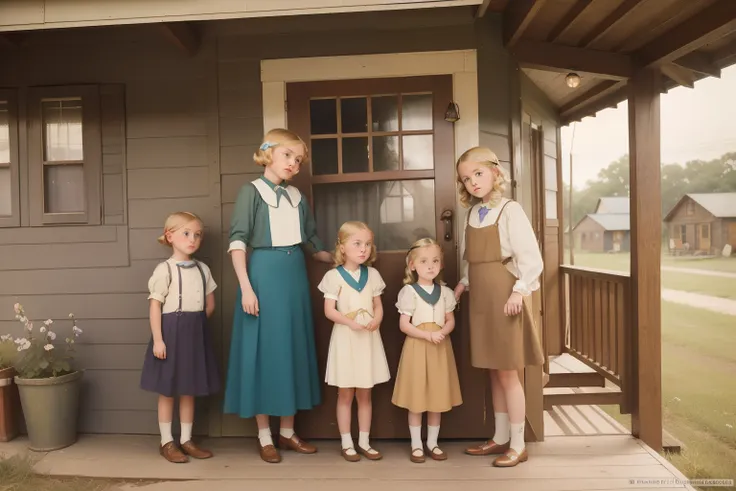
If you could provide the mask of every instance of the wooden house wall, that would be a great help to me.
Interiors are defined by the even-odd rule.
[[[687,243],[689,243],[691,251],[698,250],[700,244],[698,235],[699,231],[699,225],[709,223],[711,224],[711,245],[709,252],[719,252],[725,244],[723,235],[729,233],[722,225],[722,220],[716,218],[708,211],[693,200],[688,197],[679,204],[670,218],[667,223],[668,237],[677,239],[681,238],[680,229],[681,226],[685,226]],[[693,214],[688,214],[688,208],[690,203],[692,203]]]
[[[585,217],[574,230],[575,242],[575,247],[585,252],[605,252],[604,241],[605,231],[601,225],[589,217]]]

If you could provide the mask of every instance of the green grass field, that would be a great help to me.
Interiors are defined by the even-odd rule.
[[[673,257],[663,252],[660,263],[664,266],[736,273],[736,257],[725,258],[723,257],[715,258]],[[630,260],[630,255],[626,253],[611,254],[599,253],[575,252],[573,257],[575,265],[620,271],[629,270]],[[563,258],[563,262],[569,264],[570,262],[570,251],[566,249]]]
[[[672,463],[689,478],[736,478],[736,393],[733,389],[736,375],[736,319],[732,316],[719,314],[668,302],[662,302],[662,387],[663,425],[666,430],[683,443],[685,448],[681,454],[668,456]],[[630,416],[620,415],[617,406],[605,406],[604,410],[630,429]],[[721,490],[725,488],[708,488],[701,489]]]

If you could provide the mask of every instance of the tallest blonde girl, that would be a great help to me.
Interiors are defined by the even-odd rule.
[[[539,288],[539,277],[543,269],[542,257],[531,225],[520,204],[502,197],[509,179],[494,153],[489,148],[477,147],[465,152],[458,161],[457,168],[461,203],[469,208],[463,241],[464,276],[455,289],[455,295],[458,300],[465,289],[469,289],[471,364],[478,368],[489,369],[495,420],[495,433],[493,439],[465,451],[472,455],[502,454],[493,461],[495,466],[510,467],[528,459],[524,442],[525,396],[517,371],[525,367],[543,364],[542,349],[532,315],[526,301],[533,291]]]
[[[309,410],[320,403],[320,378],[318,373],[311,302],[304,254],[305,250],[316,260],[332,263],[332,255],[326,251],[317,236],[315,223],[308,204],[297,188],[287,184],[300,170],[307,158],[307,145],[295,134],[285,129],[275,129],[268,132],[254,156],[255,163],[264,167],[264,175],[241,187],[231,221],[229,250],[239,285],[233,323],[224,412],[237,414],[244,418],[256,417],[258,428],[258,446],[261,458],[268,463],[281,462],[281,455],[274,444],[269,427],[269,416],[280,416],[279,449],[314,454],[318,449],[297,437],[294,428],[294,415],[299,410]],[[246,262],[246,247],[253,249]]]

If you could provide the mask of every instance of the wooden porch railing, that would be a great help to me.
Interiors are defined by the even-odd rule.
[[[570,354],[586,364],[619,387],[622,393],[621,402],[621,413],[630,415],[634,393],[634,356],[633,331],[629,316],[631,309],[631,281],[628,274],[604,271],[580,267],[563,265],[561,269],[565,277],[566,317],[568,329],[565,350]]]

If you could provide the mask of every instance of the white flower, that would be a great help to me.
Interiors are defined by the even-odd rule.
[[[30,341],[24,338],[23,338],[16,340],[16,343],[19,344],[18,351],[21,351],[29,349],[31,345]]]
[[[50,350],[54,349],[54,348],[53,344],[49,344],[51,343],[44,345],[44,349],[47,351],[51,351]]]
[[[45,333],[47,330],[46,326],[42,326],[40,329],[41,334],[42,333]]]
[[[28,340],[25,338],[18,338],[13,341],[17,344],[21,344],[26,342]]]
[[[71,313],[67,316],[70,318],[74,318],[74,314],[72,313]]]
[[[4,335],[0,336],[0,341],[8,341],[12,340],[12,335],[11,335],[7,334],[9,335]]]
[[[25,327],[28,331],[32,331],[33,327],[33,323],[31,322],[27,322],[25,326]]]
[[[52,341],[56,339],[56,334],[54,332],[50,331],[48,331],[47,337]]]
[[[682,400],[678,397],[674,397],[674,401],[679,402]]]
[[[28,319],[24,316],[19,315],[17,317],[21,323],[22,323],[26,324],[28,321]]]
[[[730,429],[734,428],[733,427],[732,425],[727,423],[726,426],[727,427]]]
[[[48,320],[44,321],[44,325],[49,326],[54,323],[52,319],[46,319]]]
[[[76,326],[73,327],[73,332],[76,337],[77,337],[84,332],[79,328]]]
[[[17,303],[15,303],[14,306],[14,311],[17,313],[19,313],[22,309],[23,308],[21,304]]]

